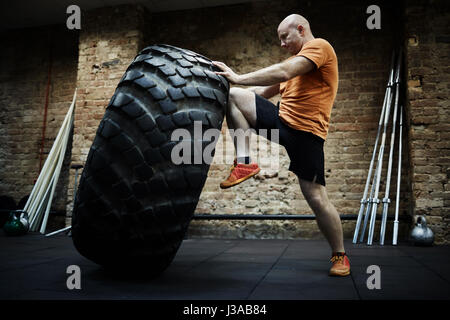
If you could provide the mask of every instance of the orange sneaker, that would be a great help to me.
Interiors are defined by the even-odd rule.
[[[238,184],[246,180],[260,172],[260,168],[259,168],[258,164],[254,163],[248,164],[237,163],[231,169],[230,168],[231,172],[228,178],[220,184],[220,188],[224,189],[229,188]]]
[[[348,276],[350,273],[350,263],[348,258],[346,254],[342,255],[334,254],[336,255],[333,255],[330,261],[333,263],[329,273],[330,276]]]

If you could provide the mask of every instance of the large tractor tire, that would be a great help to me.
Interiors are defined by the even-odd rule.
[[[153,45],[142,50],[127,69],[108,105],[88,155],[77,192],[72,221],[72,235],[75,247],[85,257],[113,271],[131,272],[142,271],[149,275],[158,275],[169,266],[185,236],[207,176],[210,164],[204,161],[194,163],[194,154],[200,150],[192,151],[191,163],[175,164],[171,157],[172,149],[182,141],[193,146],[199,144],[194,139],[194,122],[204,130],[212,128],[221,130],[228,98],[229,84],[225,78],[214,73],[216,69],[210,60],[194,52],[166,45]],[[172,131],[183,128],[187,130],[192,138],[172,141]],[[200,142],[202,151],[208,146],[215,146],[217,139],[213,138]]]

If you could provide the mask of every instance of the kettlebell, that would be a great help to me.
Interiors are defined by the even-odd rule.
[[[416,220],[416,222],[415,227],[411,230],[410,237],[411,242],[415,245],[420,246],[430,246],[433,244],[434,240],[434,234],[432,230],[427,226],[426,220],[424,216],[418,216]]]
[[[29,229],[29,224],[28,215],[26,211],[20,210],[16,210],[10,212],[9,218],[5,224],[4,224],[3,228],[6,234],[10,236],[14,236],[23,235],[27,233]]]

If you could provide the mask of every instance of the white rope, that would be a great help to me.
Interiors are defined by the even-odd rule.
[[[35,232],[39,228],[39,224],[42,222],[40,232],[44,234],[47,223],[49,212],[58,180],[68,143],[69,137],[73,122],[73,113],[75,105],[77,89],[75,89],[73,100],[55,140],[42,169],[29,197],[24,209],[28,214],[30,223],[30,230]]]

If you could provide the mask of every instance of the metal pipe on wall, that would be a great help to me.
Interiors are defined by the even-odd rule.
[[[315,215],[311,214],[299,214],[301,215],[293,214],[195,214],[193,217],[194,220],[314,220],[316,219]],[[341,220],[357,220],[358,214],[341,214],[340,217]],[[408,220],[411,218],[407,216],[401,216],[400,219],[403,220]],[[394,220],[394,216],[388,216],[387,219],[390,220]],[[377,216],[381,218],[381,215]]]
[[[43,122],[42,135],[40,151],[39,156],[39,167],[38,176],[41,171],[42,167],[43,157],[45,142],[45,138],[47,123],[47,118],[49,99],[49,92],[51,83],[51,79],[52,61],[51,31],[49,29],[48,33],[48,37],[49,57],[49,62],[48,73],[46,89],[45,98],[44,113]]]

